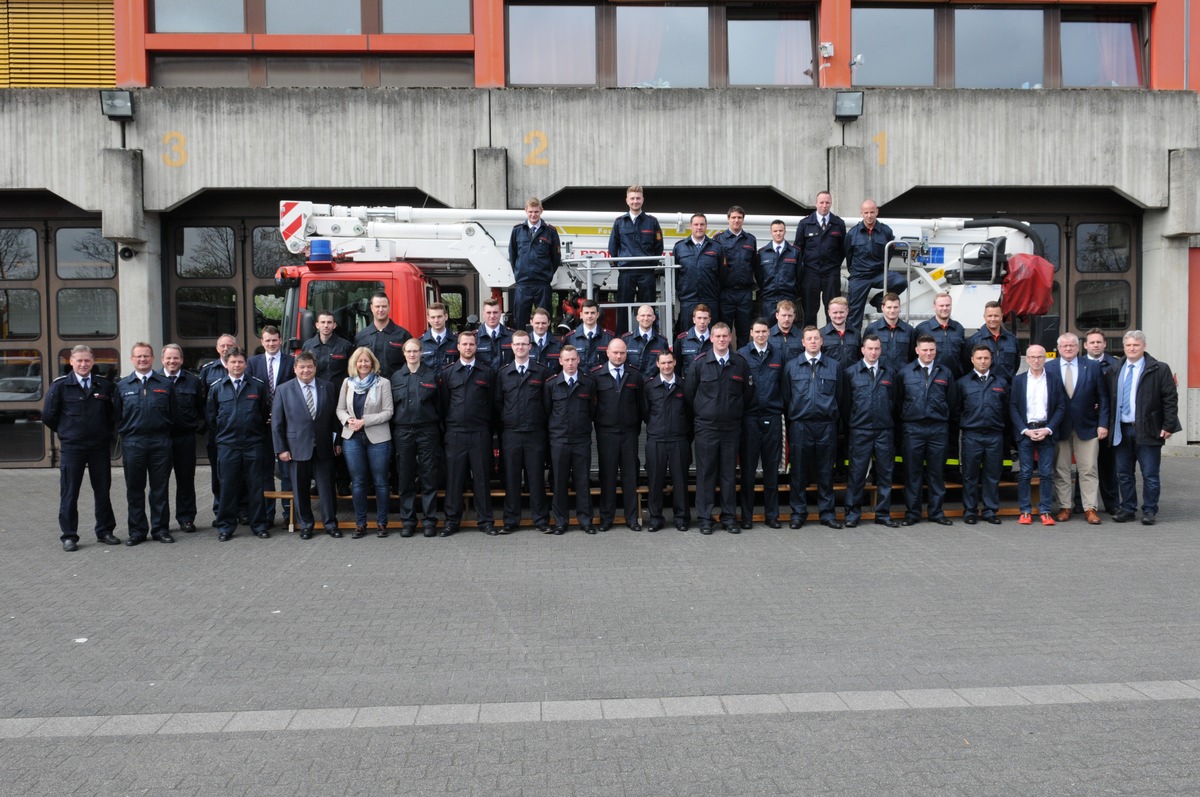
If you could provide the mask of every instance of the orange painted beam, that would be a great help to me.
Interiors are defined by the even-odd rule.
[[[278,34],[253,34],[253,51],[258,52],[285,53],[302,53],[315,54],[329,52],[343,53],[348,52],[360,53],[368,50],[368,38],[366,34],[350,35],[324,35]]]
[[[148,25],[146,0],[114,0],[115,68],[116,86],[123,88],[134,88],[148,86],[149,68],[145,44],[145,37]]]
[[[1188,33],[1186,29],[1184,4],[1191,0],[1160,0],[1150,11],[1150,42],[1148,88],[1166,90],[1186,88],[1184,64]],[[1192,71],[1196,72],[1195,53],[1193,53]],[[1200,15],[1200,9],[1193,9],[1192,16]],[[1194,81],[1191,86],[1192,91],[1200,88]],[[1192,41],[1200,46],[1200,40],[1193,37]],[[1197,23],[1193,18],[1193,33]]]
[[[400,53],[459,53],[472,54],[475,49],[476,36],[469,34],[445,35],[385,34],[373,34],[368,37],[368,49],[373,52]]]
[[[144,37],[144,49],[150,52],[198,52],[202,51],[219,53],[226,52],[241,52],[253,50],[255,37],[251,34],[239,33],[146,33]]]
[[[817,58],[820,65],[828,65],[819,70],[818,86],[822,88],[847,88],[851,86],[852,72],[848,65],[852,57],[851,0],[825,0],[820,5],[818,16],[818,45],[822,42],[831,42],[834,47],[835,56],[829,59]]]
[[[473,28],[475,36],[475,79],[476,87],[483,88],[502,87],[506,85],[505,52],[505,13],[503,0],[473,0]]]

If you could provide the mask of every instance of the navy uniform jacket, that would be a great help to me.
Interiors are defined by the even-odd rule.
[[[822,233],[818,214],[815,211],[800,222],[797,227],[794,242],[800,253],[800,264],[797,274],[797,280],[802,272],[806,270],[825,276],[840,272],[841,265],[845,257],[846,228],[844,220],[830,212],[827,230]]]
[[[443,369],[438,382],[439,400],[443,409],[446,430],[460,432],[489,432],[493,427],[493,414],[495,407],[495,372],[476,359],[469,375],[461,362],[456,362]]]
[[[877,374],[873,379],[865,361],[861,361],[844,370],[844,386],[846,394],[846,424],[848,428],[858,430],[885,430],[894,428],[899,391],[895,376],[898,372],[889,368],[881,357],[877,365]]]
[[[117,432],[125,439],[172,434],[175,427],[175,400],[172,382],[156,372],[151,372],[143,386],[134,372],[117,382],[114,398],[114,412]]]
[[[1051,430],[1052,439],[1059,440],[1061,424],[1066,410],[1066,396],[1060,379],[1050,379],[1048,369],[1044,374],[1047,385],[1047,418],[1044,425]],[[1009,401],[1010,419],[1014,438],[1020,437],[1027,424],[1027,406],[1026,399],[1028,380],[1028,372],[1019,374],[1013,381]]]
[[[497,416],[504,431],[546,433],[547,419],[543,403],[544,386],[551,373],[548,369],[531,358],[527,363],[525,374],[519,374],[516,362],[507,364],[498,373]]]
[[[756,238],[745,230],[736,235],[727,229],[713,236],[713,241],[721,251],[726,265],[725,277],[722,287],[726,290],[753,290],[756,286],[759,268]]]
[[[657,219],[643,211],[635,219],[631,219],[628,213],[616,218],[611,231],[608,248],[611,257],[622,257],[662,256],[664,250],[662,230]],[[630,265],[650,265],[647,261]],[[614,264],[619,267],[622,263],[618,262]]]
[[[944,328],[936,318],[927,319],[916,326],[913,341],[914,349],[916,339],[924,334],[934,338],[937,348],[936,361],[947,366],[956,377],[962,376],[964,372],[972,370],[969,350],[966,350],[965,330],[961,324],[951,318]]]
[[[798,355],[787,363],[785,378],[780,382],[788,420],[792,422],[809,421],[837,421],[843,416],[844,388],[842,368],[834,359],[823,355],[819,358],[815,370],[809,363],[806,355]]]
[[[784,405],[781,388],[781,383],[784,378],[785,363],[779,350],[771,346],[769,340],[763,357],[758,356],[754,342],[750,343],[738,350],[749,364],[753,377],[757,400],[755,409],[750,415],[761,418],[783,415]]]
[[[665,337],[652,331],[649,342],[644,339],[640,329],[636,332],[628,332],[621,336],[627,347],[627,364],[641,372],[644,378],[649,379],[658,374],[657,358],[660,353],[673,350],[671,345]]]
[[[214,359],[204,364],[198,371],[198,376],[203,386],[206,397],[208,391],[213,384],[225,377],[227,372],[221,359]]]
[[[892,229],[879,221],[869,232],[864,223],[860,222],[847,233],[845,252],[850,278],[870,278],[882,276],[884,265],[884,255],[886,244],[894,240]]]
[[[684,384],[685,396],[697,429],[720,432],[741,428],[742,417],[756,408],[756,398],[752,374],[749,364],[741,355],[731,349],[728,353],[726,365],[722,368],[714,351],[710,350],[693,362]]]
[[[832,358],[844,368],[849,366],[861,359],[861,339],[857,330],[847,326],[844,332],[840,333],[830,323],[821,329],[821,334],[823,339],[822,352],[824,357]]]
[[[560,370],[559,358],[563,344],[561,339],[547,332],[543,344],[539,346],[537,336],[531,332],[531,359],[535,360],[540,364],[547,367],[551,375]]]
[[[800,252],[796,247],[785,241],[782,245],[782,253],[776,254],[773,241],[758,251],[758,273],[757,277],[761,296],[786,297],[790,299],[796,297],[797,274]],[[764,307],[763,312],[768,315],[774,312],[775,307]]]
[[[597,429],[629,431],[639,432],[641,424],[641,401],[640,397],[644,384],[644,380],[640,372],[628,366],[624,367],[621,383],[621,388],[618,392],[616,382],[607,365],[601,365],[590,373],[596,389],[597,404],[593,421]]]
[[[676,375],[680,377],[686,377],[690,365],[698,358],[712,349],[711,328],[702,342],[693,326],[687,332],[678,334],[673,348],[676,361]]]
[[[593,331],[595,335],[591,341],[587,340],[585,327],[581,324],[568,335],[563,338],[563,345],[569,344],[573,346],[579,351],[580,359],[579,371],[586,374],[593,368],[608,361],[607,354],[608,343],[616,337],[612,331],[596,327]]]
[[[561,371],[546,382],[543,394],[543,405],[548,418],[548,431],[551,442],[573,443],[590,442],[592,434],[592,425],[596,404],[595,384],[589,375],[580,371],[575,374],[573,386],[568,387],[565,375]]]
[[[248,374],[243,375],[241,393],[235,392],[232,378],[227,376],[212,386],[209,392],[206,409],[207,422],[211,435],[219,446],[239,450],[255,450],[266,441],[270,406],[267,401],[267,384]]]
[[[492,338],[487,327],[481,325],[477,331],[477,342],[476,361],[481,362],[491,368],[493,372],[497,372],[505,365],[513,361],[512,344],[512,331],[502,324],[497,327],[497,339]]]
[[[422,362],[439,373],[445,366],[457,360],[459,356],[457,349],[457,336],[448,328],[442,332],[442,340],[440,345],[436,340],[431,330],[427,329],[419,339],[422,346]]]
[[[327,343],[322,343],[318,333],[303,343],[302,350],[312,352],[316,360],[316,377],[330,382],[337,388],[348,376],[349,359],[354,349],[353,343],[334,333]],[[289,373],[289,379],[295,374]]]
[[[965,431],[984,431],[999,432],[1004,431],[1009,421],[1009,384],[1004,378],[997,375],[994,370],[989,370],[985,382],[980,382],[973,368],[969,373],[959,378],[956,384],[956,401],[955,416],[961,429]]]
[[[700,246],[696,246],[689,237],[675,244],[673,251],[674,260],[678,267],[677,276],[677,292],[679,301],[684,305],[698,303],[715,303],[725,282],[725,270],[723,254],[720,247],[710,239],[706,238]]]
[[[963,352],[963,372],[971,370],[970,353],[974,346],[981,343],[988,346],[992,353],[992,368],[1012,384],[1020,365],[1020,356],[1018,340],[1014,335],[1002,327],[1000,335],[994,338],[986,327],[982,327],[966,341]]]
[[[904,423],[925,422],[949,423],[953,409],[956,405],[956,388],[955,379],[949,368],[937,363],[936,358],[932,365],[932,375],[927,385],[921,361],[917,360],[901,369],[898,380],[901,389],[900,402],[900,418]]]
[[[61,446],[75,448],[110,448],[114,426],[114,405],[115,387],[113,382],[92,372],[90,379],[90,389],[85,393],[73,371],[52,381],[44,402],[42,420],[45,425],[57,434]]]
[[[777,323],[771,330],[769,341],[771,346],[780,350],[782,358],[786,362],[797,356],[803,356],[804,351],[801,330],[794,325],[785,335]]]
[[[203,433],[206,425],[206,390],[199,377],[181,368],[173,384],[176,400],[176,427],[173,434],[182,435]],[[163,377],[170,381],[164,372]]]
[[[355,348],[365,346],[372,350],[380,364],[380,372],[385,377],[389,377],[397,368],[404,367],[403,344],[413,335],[390,319],[383,330],[378,330],[373,321],[357,333],[354,342]]]
[[[1076,379],[1072,396],[1067,398],[1062,379],[1062,360],[1057,358],[1046,362],[1045,371],[1063,385],[1063,395],[1066,405],[1066,410],[1058,432],[1063,440],[1075,433],[1082,440],[1095,439],[1098,435],[1098,427],[1109,424],[1110,412],[1107,381],[1100,364],[1081,356],[1076,356]]]
[[[516,283],[520,285],[545,285],[550,283],[561,264],[561,245],[557,230],[553,226],[541,221],[535,234],[527,222],[518,224],[513,227],[509,245],[509,260],[512,266]]]
[[[661,374],[647,382],[641,394],[643,415],[645,419],[647,440],[653,440],[659,442],[677,442],[689,440],[693,434],[693,422],[686,400],[683,380],[676,373],[672,389],[665,389]]]
[[[892,374],[898,374],[901,369],[915,358],[915,346],[916,334],[914,328],[902,320],[898,320],[895,327],[889,326],[884,318],[880,318],[868,325],[864,333],[875,333],[880,339],[882,348],[880,361],[886,365]]]
[[[442,421],[441,406],[439,402],[437,371],[423,362],[415,372],[409,370],[407,364],[392,374],[390,381],[394,409],[391,421],[392,428],[407,427],[428,427],[439,431]]]

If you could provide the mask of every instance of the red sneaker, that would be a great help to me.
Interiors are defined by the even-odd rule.
[[[1032,525],[1032,515],[1029,513],[1022,513],[1019,518],[1018,523],[1022,525]]]
[[[1041,521],[1043,526],[1052,526],[1056,525],[1056,521],[1049,513],[1040,515]]]

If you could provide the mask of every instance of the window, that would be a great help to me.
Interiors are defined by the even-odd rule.
[[[472,32],[470,0],[382,0],[382,29],[384,33],[421,34],[467,34]]]
[[[272,34],[305,34],[318,35],[359,34],[363,33],[362,14],[362,4],[360,0],[265,0],[266,20],[266,32]]]
[[[813,35],[811,22],[806,19],[781,19],[775,14],[772,18],[752,19],[730,18],[727,24],[728,54],[728,81],[730,86],[797,86],[814,84]]]
[[[28,228],[0,228],[0,280],[27,280],[36,279],[39,273],[38,240],[36,232]]]
[[[346,88],[363,86],[362,59],[356,58],[304,58],[266,58],[267,77],[266,82],[268,87],[339,87]]]
[[[121,358],[117,348],[102,348],[92,347],[94,362],[92,373],[114,381],[120,378],[120,366]],[[58,355],[58,369],[57,376],[65,375],[73,371],[70,364],[71,348],[63,348]]]
[[[252,237],[253,276],[261,278],[274,278],[279,267],[291,265],[303,265],[305,261],[304,254],[292,254],[287,248],[277,227],[271,226],[262,226],[253,228]]]
[[[965,88],[1042,88],[1044,81],[1044,54],[1043,35],[1045,14],[1042,10],[994,9],[973,9],[955,9],[954,15],[955,63],[955,86]]]
[[[189,33],[208,33],[243,32],[245,28],[244,9],[244,0],[204,0],[200,3],[195,0],[153,0],[153,28],[154,32]]]
[[[287,289],[273,286],[255,287],[253,291],[254,315],[254,333],[260,337],[262,328],[267,325],[272,325],[283,328],[283,321],[285,297]]]
[[[44,431],[40,421],[44,379],[41,354],[36,350],[0,350],[0,427],[4,442],[0,447],[0,462],[24,462],[40,460],[44,457]],[[33,405],[20,408],[13,405],[19,402],[27,402]]]
[[[1130,267],[1131,241],[1131,231],[1128,224],[1119,222],[1109,223],[1089,223],[1077,225],[1075,241],[1076,247],[1076,267],[1079,272],[1086,273],[1113,272],[1127,272]]]
[[[1037,222],[1030,225],[1038,233],[1044,243],[1045,251],[1044,256],[1046,260],[1053,264],[1055,272],[1060,271],[1061,255],[1061,230],[1059,225],[1051,222]]]
[[[596,70],[596,10],[594,6],[526,6],[514,5],[509,7],[508,28],[509,85],[595,85],[597,81]]]
[[[233,277],[235,272],[235,241],[234,230],[229,227],[185,227],[178,230],[179,239],[176,245],[176,272],[179,277],[202,279],[217,279]]]
[[[1131,316],[1131,296],[1129,280],[1089,280],[1078,282],[1075,286],[1076,327],[1084,330],[1094,327],[1125,330],[1129,328]]]
[[[933,9],[915,8],[853,8],[852,13],[852,58],[863,54],[863,62],[854,68],[852,81],[855,86],[935,86],[935,22]]]
[[[155,56],[150,63],[150,84],[157,87],[204,87],[208,88],[231,87],[250,87],[250,58],[207,56],[196,57],[184,56]]]
[[[238,327],[237,321],[236,290],[232,288],[218,287],[187,287],[177,289],[175,307],[177,328],[181,337],[196,338],[215,338],[219,335],[227,333],[236,335]]]
[[[1065,11],[1060,33],[1062,68],[1062,85],[1070,87],[1140,87],[1144,85],[1139,27],[1135,18],[1110,15],[1069,15]]]
[[[57,312],[59,335],[64,338],[111,338],[117,336],[118,326],[118,307],[116,290],[109,288],[72,288],[59,290],[57,294]]]
[[[55,234],[56,272],[59,277],[65,279],[108,279],[116,276],[116,247],[112,242],[102,236],[100,228],[59,228]]]
[[[40,292],[36,290],[8,290],[0,289],[0,340],[36,339],[41,335]]]
[[[708,9],[701,7],[632,7],[620,6],[616,10],[617,85],[623,87],[683,88],[708,86]]]
[[[474,61],[473,57],[438,56],[426,57],[385,58],[379,60],[379,86],[384,87],[410,88],[433,87],[475,87]]]
[[[331,312],[334,316],[337,326],[338,333],[349,340],[353,340],[359,330],[371,323],[371,316],[369,308],[370,298],[373,294],[384,289],[384,284],[379,281],[328,281],[310,282],[308,289],[307,309],[312,310],[314,319],[319,312]]]

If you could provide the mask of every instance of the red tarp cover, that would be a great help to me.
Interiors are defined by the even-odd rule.
[[[1015,254],[1008,257],[1008,271],[1002,283],[1002,308],[1005,315],[1012,313],[1023,319],[1048,313],[1052,306],[1052,287],[1054,279],[1054,265],[1042,257],[1029,254]]]

